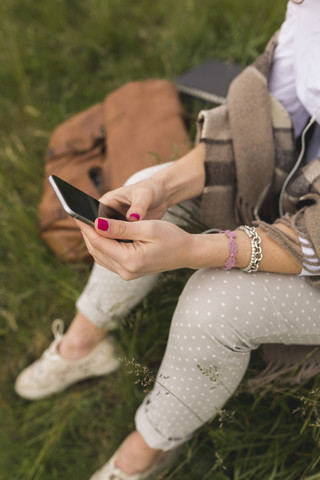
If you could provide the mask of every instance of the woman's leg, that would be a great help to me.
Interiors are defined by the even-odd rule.
[[[320,304],[320,291],[307,283],[303,277],[260,273],[249,275],[236,270],[224,272],[209,269],[196,272],[188,282],[180,298],[173,318],[166,350],[154,388],[137,411],[135,426],[151,449],[169,450],[184,442],[191,437],[194,431],[214,416],[224,405],[237,388],[247,368],[251,351],[264,343],[305,344],[320,344],[320,324],[318,315]]]
[[[166,351],[153,389],[136,413],[136,431],[125,440],[116,456],[116,466],[129,474],[147,470],[164,452],[174,448],[188,440],[196,430],[217,414],[238,387],[248,366],[251,351],[264,343],[305,344],[320,344],[320,324],[319,320],[320,290],[309,285],[303,277],[262,273],[249,275],[237,270],[225,271],[208,269],[196,272],[189,280],[181,295],[172,320]],[[109,470],[109,462],[100,471]]]
[[[96,347],[107,334],[108,330],[107,328],[99,328],[95,325],[82,313],[78,311],[72,321],[67,331],[64,335],[58,347],[58,351],[62,358],[69,360],[77,360],[86,356]]]
[[[15,385],[16,392],[25,398],[32,399],[42,398],[65,388],[73,383],[90,376],[108,374],[120,365],[114,354],[114,346],[111,337],[104,338],[110,330],[117,328],[120,319],[143,299],[154,287],[158,278],[158,274],[130,281],[124,281],[117,275],[98,265],[94,264],[91,274],[85,287],[76,304],[78,310],[67,332],[63,335],[63,326],[61,321],[53,324],[53,331],[55,339],[42,357],[24,370],[17,378]],[[199,202],[195,199],[173,208],[165,214],[164,219],[184,227],[198,217]],[[165,163],[139,172],[132,176],[127,183],[134,183],[147,177],[160,168],[166,168]]]

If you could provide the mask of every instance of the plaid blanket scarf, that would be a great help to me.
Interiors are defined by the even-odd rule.
[[[279,219],[278,199],[281,188],[297,158],[297,152],[290,115],[268,91],[267,82],[274,49],[277,43],[277,32],[269,42],[263,54],[231,83],[225,104],[210,110],[201,111],[198,118],[197,141],[205,142],[206,150],[205,166],[206,182],[202,197],[201,222],[209,228],[224,229],[235,228],[241,224],[255,224],[267,231],[270,236],[290,252],[301,265],[304,260],[297,240],[281,232],[273,224],[279,222],[289,225],[309,242],[320,259],[320,158],[303,167],[289,185],[285,197],[285,215]],[[256,388],[284,374],[289,382],[304,382],[320,371],[320,349],[316,346],[300,346],[266,345],[264,349],[264,358],[267,363],[266,370],[250,382],[250,386]],[[316,286],[320,285],[320,277],[309,277]]]

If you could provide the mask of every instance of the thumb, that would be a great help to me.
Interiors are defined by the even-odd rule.
[[[130,241],[142,239],[140,224],[141,223],[137,224],[125,221],[112,219],[112,220],[99,217],[95,222],[95,230],[101,235],[108,238],[123,241]]]
[[[135,221],[144,219],[149,208],[152,202],[152,196],[150,190],[145,188],[137,190],[133,193],[131,205],[126,214],[127,219],[130,221]]]

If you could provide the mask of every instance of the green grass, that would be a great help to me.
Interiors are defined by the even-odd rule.
[[[73,0],[7,0],[0,3],[0,269],[0,480],[85,480],[110,455],[133,426],[133,415],[145,392],[135,373],[125,366],[111,377],[84,382],[50,399],[32,403],[27,402],[14,395],[13,384],[17,373],[40,354],[50,341],[50,324],[55,317],[63,317],[67,326],[74,313],[74,304],[90,271],[86,265],[61,265],[37,235],[36,214],[42,188],[44,151],[53,128],[68,117],[103,99],[106,94],[129,80],[159,77],[172,79],[206,58],[215,57],[246,65],[261,52],[268,38],[280,24],[285,10],[285,1],[227,0],[169,0],[151,2],[146,0],[84,0],[80,2]],[[179,480],[279,480],[320,479],[319,389],[317,376],[311,383],[302,387],[275,386],[250,394],[244,388],[228,403],[221,415],[201,430],[185,448],[180,464],[166,477]],[[116,335],[127,359],[156,370],[165,346],[170,317],[187,272],[164,276],[157,290],[129,315]],[[254,356],[248,375],[252,375],[262,365],[258,351]]]

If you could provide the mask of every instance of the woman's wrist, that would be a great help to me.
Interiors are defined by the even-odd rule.
[[[234,261],[232,261],[232,268],[244,269],[250,262],[251,254],[251,243],[246,233],[240,230],[236,230],[232,232],[232,240],[230,239],[231,235],[227,235],[224,232],[215,234],[193,234],[193,242],[192,251],[189,258],[190,263],[189,267],[194,269],[205,268],[220,268],[225,269],[232,254],[232,250],[234,250],[233,243],[236,245],[236,252],[234,256]]]
[[[166,202],[169,207],[185,200],[199,196],[203,191],[205,179],[204,165],[205,149],[204,145],[201,142],[200,144],[179,160],[174,161],[171,165],[155,174],[151,177],[162,185]]]
[[[189,267],[194,269],[205,268],[224,268],[228,259],[230,258],[230,237],[224,233],[216,234],[193,234],[192,245],[188,261]],[[261,259],[259,255],[258,270],[288,274],[299,274],[301,270],[301,266],[296,263],[291,255],[265,233],[257,227],[256,231],[257,235],[261,241]],[[245,230],[238,229],[234,231],[234,241],[237,246],[237,250],[234,261],[234,267],[243,270],[250,265],[252,258],[252,254],[256,253],[252,244],[252,240]]]
[[[193,269],[210,268],[222,268],[230,254],[229,251],[229,241],[226,235],[219,233],[217,234],[191,234],[192,240],[192,251],[190,252],[189,259],[190,264],[188,266]]]

